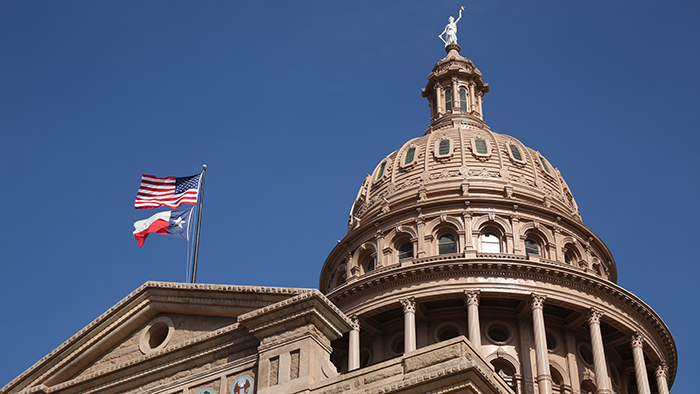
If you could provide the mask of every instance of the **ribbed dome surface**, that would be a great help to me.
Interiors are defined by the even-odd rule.
[[[353,205],[350,217],[350,229],[360,225],[362,221],[404,206],[426,200],[459,196],[480,196],[536,204],[581,222],[576,203],[566,183],[559,172],[538,152],[525,146],[513,137],[493,132],[482,122],[461,117],[432,127],[422,136],[408,141],[399,149],[383,159],[365,180]]]

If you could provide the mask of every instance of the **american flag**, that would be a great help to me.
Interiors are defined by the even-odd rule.
[[[181,178],[173,177],[159,178],[151,175],[143,174],[141,182],[135,202],[135,209],[152,208],[163,206],[173,208],[177,208],[182,204],[189,204],[196,205],[199,191],[199,182],[201,174]]]

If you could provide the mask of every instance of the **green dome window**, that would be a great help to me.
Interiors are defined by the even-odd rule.
[[[487,154],[487,148],[485,140],[479,139],[478,138],[475,142],[476,150],[478,154]]]
[[[438,241],[439,255],[456,253],[456,244],[455,237],[451,234],[447,233],[440,236]]]
[[[452,111],[452,91],[451,89],[447,89],[446,88],[444,98],[445,96],[445,108],[446,112],[451,113]]]
[[[510,145],[510,150],[514,159],[518,161],[522,161],[523,160],[520,152],[518,148],[514,145]]]
[[[449,154],[450,150],[450,141],[448,140],[444,140],[439,142],[439,156],[444,156]]]
[[[406,153],[404,161],[404,165],[406,165],[410,164],[414,161],[415,153],[416,148],[412,147]]]
[[[460,108],[462,112],[467,112],[467,106],[466,91],[464,88],[460,88],[459,91],[460,104]]]

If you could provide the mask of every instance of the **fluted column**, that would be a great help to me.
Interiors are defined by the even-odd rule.
[[[539,390],[539,394],[552,394],[552,386],[546,341],[546,334],[543,313],[543,306],[546,296],[536,294],[532,292],[530,300],[533,318],[533,329],[535,342],[536,358],[537,381]]]
[[[444,107],[442,103],[443,97],[442,87],[440,85],[436,85],[435,87],[435,91],[436,97],[435,96],[436,108],[436,116],[440,116],[443,115],[444,111],[443,109]]]
[[[409,298],[400,300],[403,307],[404,315],[404,353],[410,352],[416,349],[416,338],[415,315],[415,309],[416,303],[414,297],[409,297]]]
[[[352,322],[352,329],[349,333],[348,365],[348,370],[351,371],[360,368],[360,333],[359,318],[353,315],[350,318]]]
[[[465,301],[467,305],[468,323],[468,337],[471,343],[480,351],[481,349],[481,340],[479,316],[479,291],[465,290],[464,294],[465,296]]]
[[[596,389],[596,394],[608,394],[612,392],[610,386],[605,358],[604,349],[600,327],[600,319],[603,315],[603,312],[595,308],[591,308],[588,313],[588,321],[590,329],[591,344],[594,362],[594,366],[597,390]]]
[[[632,349],[635,372],[638,394],[650,394],[650,390],[644,357],[643,348],[643,341],[641,333],[636,332],[630,337],[630,342]]]
[[[664,362],[663,362],[656,367],[655,372],[657,383],[658,390],[659,394],[669,394],[668,384],[667,377],[668,372],[668,368]]]

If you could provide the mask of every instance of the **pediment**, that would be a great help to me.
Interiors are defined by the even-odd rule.
[[[228,344],[227,354],[237,352],[230,344],[232,340],[242,343],[257,341],[244,327],[239,327],[238,317],[310,291],[306,289],[154,282],[147,282],[122,300],[0,390],[0,394],[20,392],[25,389],[38,387],[37,392],[61,390],[61,387],[74,387],[69,392],[79,392],[79,381],[89,381],[117,379],[121,376],[138,374],[139,369],[146,370],[153,365],[183,360],[206,353],[209,349],[219,349]]]

